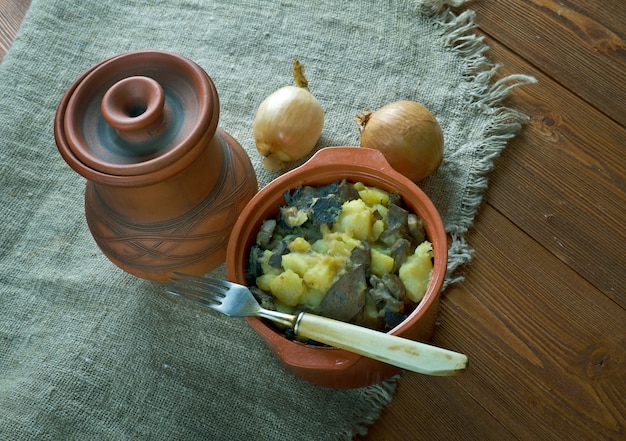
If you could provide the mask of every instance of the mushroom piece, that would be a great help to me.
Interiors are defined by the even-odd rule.
[[[375,302],[380,314],[383,315],[387,311],[401,313],[404,311],[404,302],[395,298],[390,291],[382,279],[374,275],[370,276],[370,283],[372,287],[369,291],[369,294]]]
[[[413,239],[415,244],[420,244],[426,239],[424,227],[424,223],[423,219],[418,217],[415,213],[409,213],[407,220],[408,229],[410,234]]]
[[[374,301],[378,310],[378,315],[383,318],[385,328],[390,329],[394,328],[406,318],[404,312],[405,305],[402,299],[404,296],[404,286],[398,277],[390,274],[387,274],[381,279],[374,275],[370,276],[370,283],[372,287],[367,293]]]
[[[367,285],[365,269],[363,265],[359,265],[352,268],[337,279],[337,281],[330,287],[319,306],[319,310],[321,315],[339,320],[348,322],[360,312],[364,305]]]
[[[406,317],[403,313],[401,313],[390,311],[386,311],[385,314],[384,318],[385,326],[386,329],[392,329],[399,325]]]
[[[386,217],[386,222],[387,228],[381,235],[379,239],[381,241],[390,247],[397,239],[408,236],[408,226],[407,224],[409,212],[398,205],[389,203]]]
[[[352,322],[358,325],[378,330],[384,329],[385,325],[384,318],[380,316],[375,302],[368,291],[365,296],[365,303],[363,309],[353,318]]]
[[[256,246],[251,248],[248,258],[248,263],[246,267],[246,279],[249,285],[255,285],[257,277],[263,274],[263,270],[260,261],[263,256],[263,250]]]
[[[288,245],[285,240],[281,240],[274,244],[275,245],[271,248],[272,254],[267,261],[269,265],[275,268],[281,268],[282,264],[282,256],[289,252]]]
[[[338,198],[342,203],[347,201],[359,199],[359,195],[358,191],[354,187],[354,185],[350,184],[345,180],[340,181],[337,188],[336,194]]]
[[[266,219],[262,224],[256,238],[256,244],[263,247],[267,248],[272,240],[272,237],[276,228],[277,223],[276,219]]]
[[[411,244],[408,240],[403,238],[398,238],[390,248],[390,254],[394,261],[392,272],[397,273],[399,269],[406,261],[410,251]]]
[[[389,273],[382,276],[382,282],[384,285],[394,298],[400,301],[404,301],[406,294],[406,288],[404,284],[400,278],[397,274],[391,274]]]
[[[364,267],[366,278],[368,274],[369,276],[371,261],[371,247],[368,241],[362,241],[360,246],[355,247],[352,251],[350,258],[352,266],[356,266],[360,265]]]

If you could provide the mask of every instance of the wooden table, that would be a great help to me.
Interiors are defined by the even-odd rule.
[[[409,373],[402,377],[394,400],[364,440],[626,440],[626,263],[625,258],[626,236],[626,6],[622,0],[560,0],[469,1],[467,7],[476,11],[479,30],[491,48],[488,54],[494,62],[504,64],[499,74],[524,73],[534,75],[540,83],[514,90],[509,102],[531,116],[531,120],[496,161],[486,196],[468,240],[475,249],[474,260],[465,270],[466,281],[446,290],[434,343],[470,355],[470,368],[464,375],[450,378],[435,378]],[[0,57],[6,52],[29,4],[29,0],[0,0]]]

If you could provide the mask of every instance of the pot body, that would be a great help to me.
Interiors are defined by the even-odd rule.
[[[264,219],[275,217],[284,203],[284,192],[305,185],[322,186],[339,179],[346,179],[351,182],[359,182],[385,190],[399,193],[407,207],[423,219],[427,237],[433,245],[434,261],[430,284],[424,297],[413,312],[389,333],[420,341],[428,341],[433,334],[439,306],[439,298],[447,267],[447,238],[442,221],[437,210],[425,193],[414,183],[393,169],[387,162],[381,152],[371,149],[352,147],[328,147],[319,151],[305,164],[277,178],[256,194],[243,211],[235,225],[228,245],[226,262],[229,280],[245,285],[249,250]],[[287,338],[268,322],[257,318],[247,318],[248,322],[265,340],[290,372],[312,383],[322,386],[341,389],[362,387],[378,383],[401,372],[399,368],[340,349],[307,345]]]
[[[140,51],[121,55],[101,62],[86,72],[71,85],[59,104],[55,121],[55,138],[61,155],[72,168],[87,179],[84,204],[88,226],[98,246],[110,260],[125,271],[142,278],[165,282],[175,271],[199,275],[207,273],[224,262],[228,238],[236,218],[258,189],[255,172],[245,151],[228,133],[218,128],[219,104],[217,93],[211,80],[197,64],[177,55],[160,51]]]
[[[93,237],[101,250],[111,261],[124,270],[138,277],[159,281],[167,281],[175,271],[197,275],[205,274],[223,263],[226,255],[226,248],[232,227],[237,217],[251,197],[256,193],[257,183],[247,155],[235,140],[219,128],[199,157],[180,173],[156,183],[137,187],[118,187],[91,181],[87,182],[85,194],[85,210],[87,222]]]

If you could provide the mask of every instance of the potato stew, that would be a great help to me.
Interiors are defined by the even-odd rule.
[[[426,240],[422,219],[405,208],[400,196],[380,189],[342,180],[321,187],[303,186],[284,194],[285,202],[277,217],[264,221],[250,251],[246,277],[249,286],[264,308],[291,313],[304,311],[380,330],[389,330],[403,321],[424,296],[431,276],[433,255],[431,243]]]

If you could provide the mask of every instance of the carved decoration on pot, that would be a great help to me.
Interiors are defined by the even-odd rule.
[[[227,244],[232,227],[239,214],[259,188],[250,158],[236,140],[218,126],[219,100],[214,84],[205,71],[194,62],[176,54],[160,51],[137,51],[116,56],[98,63],[79,77],[66,91],[57,109],[54,128],[57,146],[64,160],[78,173],[87,179],[85,194],[85,215],[92,236],[104,254],[121,269],[142,278],[164,282],[175,271],[201,275],[224,263]]]

